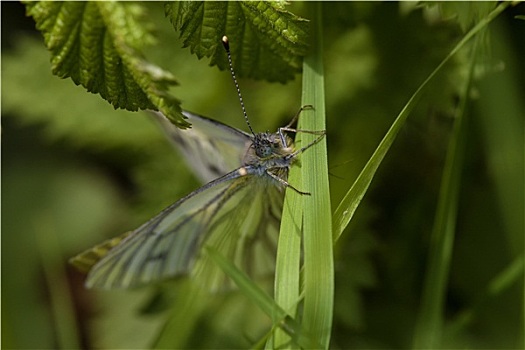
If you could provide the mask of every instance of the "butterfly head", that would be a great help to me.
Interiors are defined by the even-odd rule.
[[[293,147],[287,146],[292,144],[291,140],[287,137],[285,140],[285,144],[283,144],[283,140],[278,133],[259,133],[254,136],[252,147],[254,151],[257,158],[262,159],[267,159],[271,158],[282,157],[292,152],[293,152]]]

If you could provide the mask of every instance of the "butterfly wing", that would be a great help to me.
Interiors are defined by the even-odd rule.
[[[85,284],[89,287],[107,289],[133,287],[179,275],[191,273],[208,288],[214,290],[220,288],[226,280],[224,275],[214,264],[201,254],[201,247],[208,244],[235,263],[239,267],[253,275],[272,268],[274,261],[273,257],[282,207],[282,192],[276,183],[252,172],[250,167],[245,167],[242,172],[236,170],[205,185],[167,208],[158,215],[128,235],[90,270]]]
[[[183,130],[175,126],[162,114],[158,112],[153,112],[153,116],[161,126],[168,138],[176,147],[186,160],[187,163],[203,183],[211,181],[243,165],[242,162],[245,155],[252,142],[252,136],[240,130],[233,128],[214,120],[209,119],[183,110],[183,114],[192,125],[190,129]]]
[[[73,265],[78,270],[84,273],[88,273],[91,268],[99,261],[108,254],[108,252],[122,242],[126,237],[130,235],[133,231],[128,231],[116,237],[107,240],[77,255],[69,259],[69,263]]]

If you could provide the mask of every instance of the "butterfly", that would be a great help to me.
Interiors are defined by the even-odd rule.
[[[304,195],[310,195],[297,189],[287,182],[288,171],[297,160],[298,155],[319,142],[324,137],[325,131],[303,131],[290,128],[301,112],[313,106],[303,106],[290,123],[274,132],[254,133],[248,121],[241,97],[241,105],[251,133],[247,133],[214,120],[189,112],[182,112],[192,127],[184,130],[175,127],[165,116],[158,112],[152,114],[169,138],[203,182],[207,183],[171,205],[138,228],[94,247],[72,258],[70,262],[81,270],[88,272],[85,284],[87,288],[109,289],[132,288],[183,275],[190,275],[210,290],[218,290],[228,283],[227,277],[204,252],[203,247],[209,245],[251,276],[270,274],[275,264],[275,255],[285,187]],[[288,133],[311,133],[317,135],[314,141],[296,150]],[[232,75],[240,97],[238,86],[232,68]]]

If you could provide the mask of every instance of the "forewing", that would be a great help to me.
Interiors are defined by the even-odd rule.
[[[206,185],[170,206],[126,237],[92,268],[88,275],[86,283],[88,287],[107,289],[133,287],[192,272],[197,279],[211,289],[221,288],[225,280],[224,275],[204,256],[200,254],[202,244],[209,244],[236,263],[240,267],[251,273],[256,260],[266,260],[273,264],[272,253],[276,239],[282,203],[282,194],[273,183],[261,176],[248,174],[241,176],[239,171],[234,171]]]
[[[243,165],[242,161],[252,141],[252,136],[244,132],[221,123],[186,111],[182,111],[192,125],[190,129],[183,130],[175,126],[162,114],[158,112],[153,112],[154,116],[170,140],[183,156],[188,164],[203,183],[211,181]]]

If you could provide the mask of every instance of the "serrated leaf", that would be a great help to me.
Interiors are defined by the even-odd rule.
[[[302,58],[307,52],[307,39],[308,21],[285,10],[281,3],[259,1],[213,2],[193,1],[191,2],[170,2],[165,5],[166,15],[180,34],[184,47],[190,47],[191,52],[195,54],[200,58],[206,57],[210,58],[210,65],[216,65],[221,69],[228,69],[228,61],[220,41],[223,35],[227,35],[230,40],[232,56],[236,71],[240,76],[284,82],[293,78],[295,73],[299,72],[301,68]]]
[[[143,20],[144,9],[140,4],[121,2],[49,2],[25,2],[28,15],[34,18],[37,28],[42,32],[47,47],[52,53],[51,61],[53,73],[62,78],[71,78],[75,84],[83,86],[90,92],[99,94],[115,107],[135,111],[141,109],[152,109],[161,111],[180,127],[187,127],[188,123],[183,120],[179,101],[168,93],[169,87],[178,83],[172,74],[146,61],[141,51],[145,45],[153,43],[154,39],[150,32],[151,25]]]

